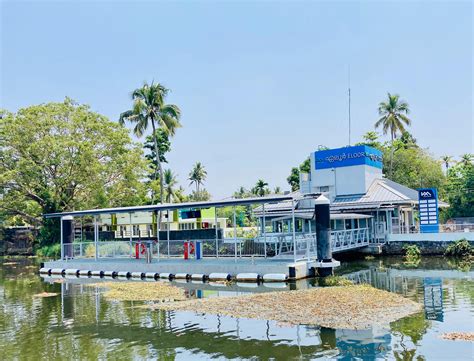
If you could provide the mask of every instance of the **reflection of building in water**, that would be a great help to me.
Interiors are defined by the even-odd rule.
[[[423,282],[424,300],[425,314],[427,319],[443,322],[443,309],[442,278],[436,278],[426,277]]]
[[[360,360],[383,358],[391,348],[391,336],[388,329],[380,328],[374,328],[367,330],[336,330],[336,345],[340,352],[340,357],[337,359],[344,360],[362,359]]]

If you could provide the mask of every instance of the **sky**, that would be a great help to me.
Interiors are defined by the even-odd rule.
[[[386,98],[388,92],[398,94],[410,104],[412,124],[410,130],[421,146],[428,148],[434,156],[474,153],[472,48],[473,44],[473,4],[469,1],[378,2],[258,1],[184,1],[180,2],[122,1],[1,1],[0,107],[13,111],[35,104],[62,100],[67,96],[114,120],[131,106],[130,92],[147,81],[159,82],[172,90],[166,102],[176,104],[182,109],[182,127],[173,139],[168,166],[177,174],[181,185],[190,192],[188,174],[194,162],[201,161],[207,170],[208,176],[204,186],[217,199],[228,197],[241,186],[251,188],[261,177],[273,188],[289,189],[286,179],[292,167],[299,164],[320,145],[339,147],[348,145],[348,88],[350,67],[352,142],[360,141],[363,134],[374,129],[378,103]]]

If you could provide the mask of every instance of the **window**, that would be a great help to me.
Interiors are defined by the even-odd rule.
[[[321,186],[320,188],[320,192],[329,192],[329,186]]]

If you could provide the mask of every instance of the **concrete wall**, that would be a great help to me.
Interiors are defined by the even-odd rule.
[[[382,254],[391,255],[403,255],[406,253],[404,247],[411,245],[415,245],[419,247],[422,255],[443,255],[445,250],[453,241],[421,241],[415,242],[411,241],[407,242],[402,241],[400,242],[393,242],[387,243],[382,246]],[[474,246],[474,241],[470,241],[471,245]]]
[[[447,232],[443,233],[424,233],[402,234],[388,234],[388,242],[408,242],[431,241],[446,241],[444,242],[454,241],[465,238],[470,241],[474,241],[474,232]]]

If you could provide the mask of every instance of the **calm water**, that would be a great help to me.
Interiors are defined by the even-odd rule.
[[[399,293],[425,305],[425,312],[392,323],[389,327],[360,331],[330,329],[313,326],[283,327],[271,321],[262,321],[179,312],[152,311],[133,307],[142,303],[108,301],[102,296],[99,288],[82,285],[77,279],[61,283],[43,280],[36,274],[38,267],[32,259],[0,259],[0,359],[158,359],[163,360],[214,359],[351,359],[372,360],[379,359],[402,360],[474,360],[474,344],[462,341],[448,341],[438,338],[443,332],[474,331],[474,271],[462,272],[441,258],[433,258],[423,261],[416,270],[403,269],[402,259],[386,258],[372,261],[354,261],[345,263],[338,272],[360,282],[370,282],[376,287]],[[179,285],[187,290],[189,297],[220,297],[247,292],[261,292],[276,290],[261,286],[256,288],[234,286],[229,288],[189,283]],[[287,289],[314,287],[314,283],[306,281],[280,288]],[[33,295],[44,291],[59,293],[54,297],[36,299]]]

